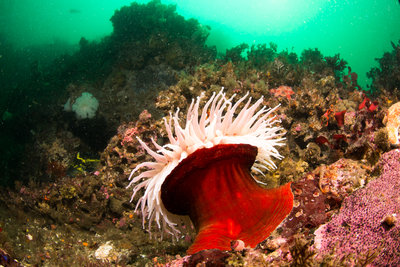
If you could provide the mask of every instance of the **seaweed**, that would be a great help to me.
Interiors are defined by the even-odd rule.
[[[308,242],[302,239],[298,238],[295,241],[294,245],[290,248],[290,252],[293,259],[290,265],[292,267],[306,267],[313,266],[315,262],[314,259],[315,254],[316,256],[316,252],[312,249],[311,248],[310,242]]]
[[[373,67],[367,74],[368,78],[373,79],[370,88],[371,92],[377,94],[385,90],[392,92],[396,89],[400,88],[400,39],[397,44],[390,42],[393,49],[392,51],[384,53],[381,58],[374,59],[379,63],[379,67]]]

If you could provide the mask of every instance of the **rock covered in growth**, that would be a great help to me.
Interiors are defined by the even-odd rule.
[[[132,167],[136,165],[138,161],[143,159],[146,157],[145,152],[141,147],[136,137],[139,137],[149,144],[151,143],[150,139],[158,140],[157,124],[151,114],[146,109],[139,115],[139,119],[135,122],[123,123],[118,128],[118,133],[110,139],[108,145],[101,156],[101,163],[103,166],[102,171],[106,174],[107,182],[115,182],[113,178],[121,179],[125,179],[125,176],[120,177],[120,174],[128,175]]]
[[[388,137],[389,141],[392,145],[399,145],[400,143],[400,137],[399,133],[400,127],[400,102],[398,102],[394,104],[388,109],[387,114],[384,120],[386,124],[386,129],[388,133]]]
[[[348,259],[352,255],[359,257],[363,255],[374,255],[373,263],[380,266],[396,266],[400,261],[400,256],[398,252],[400,247],[400,225],[397,221],[396,217],[400,210],[400,150],[396,149],[386,153],[381,158],[379,164],[382,171],[381,175],[376,179],[344,200],[340,213],[333,217],[330,222],[320,227],[315,233],[315,247],[320,250],[320,255],[324,256],[328,255],[334,251],[335,255],[340,258]]]
[[[281,225],[282,232],[281,233],[283,237],[291,239],[297,233],[302,233],[307,236],[313,228],[318,227],[328,221],[332,215],[340,206],[342,202],[349,194],[362,185],[369,178],[368,171],[368,167],[353,160],[349,159],[341,159],[330,165],[322,165],[292,184],[292,190],[294,194],[294,203],[292,211]]]
[[[230,255],[228,251],[223,251],[216,249],[209,249],[207,250],[203,250],[195,254],[182,257],[178,256],[177,259],[173,260],[165,265],[167,267],[171,267],[192,266],[212,266],[221,267],[226,266],[226,260]]]
[[[285,97],[289,100],[293,99],[292,98],[292,94],[293,96],[295,93],[291,87],[282,85],[277,88],[273,89],[270,89],[270,93],[275,97],[282,96],[280,97]]]

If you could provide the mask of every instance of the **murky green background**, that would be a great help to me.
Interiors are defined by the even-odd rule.
[[[383,52],[391,49],[390,42],[400,40],[400,3],[396,0],[283,0],[201,0],[164,0],[164,4],[177,4],[177,12],[187,18],[193,17],[212,28],[208,42],[217,46],[219,52],[224,53],[226,48],[230,48],[242,42],[251,43],[265,43],[274,42],[278,44],[278,49],[289,49],[299,53],[305,48],[317,48],[325,55],[332,55],[339,53],[359,75],[359,83],[364,87],[367,83],[365,74],[375,63],[374,58],[382,56]],[[27,46],[32,44],[53,43],[63,46],[64,42],[76,45],[82,36],[90,40],[100,38],[113,30],[109,19],[116,9],[133,1],[115,0],[70,0],[66,1],[56,0],[0,0],[0,34],[20,46]],[[136,1],[143,4],[149,1]]]

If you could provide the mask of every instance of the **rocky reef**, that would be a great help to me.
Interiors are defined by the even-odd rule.
[[[175,7],[161,4],[159,0],[144,4],[133,3],[116,11],[112,17],[113,33],[97,43],[81,38],[78,52],[60,57],[34,84],[38,87],[49,84],[55,88],[51,101],[38,98],[30,111],[35,110],[25,121],[29,127],[17,125],[22,116],[6,116],[8,133],[30,133],[18,146],[19,154],[4,153],[1,165],[4,170],[0,191],[0,264],[41,266],[72,265],[78,261],[87,266],[253,266],[394,266],[399,265],[398,249],[400,245],[399,228],[400,153],[398,149],[399,123],[399,45],[392,44],[393,49],[378,60],[379,66],[368,73],[372,79],[371,90],[363,90],[357,82],[357,75],[339,55],[325,56],[317,49],[306,49],[300,55],[286,50],[279,51],[276,44],[239,45],[218,56],[215,49],[206,45],[209,28],[177,14]],[[137,140],[137,136],[153,150],[167,142],[168,136],[162,116],[167,118],[179,108],[178,117],[182,122],[193,98],[204,95],[199,105],[201,109],[214,92],[219,92],[223,86],[228,98],[239,99],[248,92],[252,99],[263,99],[263,105],[270,107],[280,106],[274,113],[285,133],[286,145],[278,148],[283,159],[276,162],[277,168],[263,174],[251,173],[268,189],[291,182],[294,196],[293,209],[288,216],[266,240],[251,248],[241,240],[233,240],[229,251],[207,250],[188,256],[186,252],[196,234],[189,224],[176,240],[160,232],[157,226],[143,228],[143,218],[135,207],[144,192],[140,190],[130,203],[131,192],[126,189],[130,172],[140,163],[152,160]],[[62,108],[69,98],[70,105],[84,92],[90,92],[98,101],[98,110],[93,118],[77,119],[73,113]],[[46,104],[45,112],[38,107]]]
[[[338,259],[354,257],[357,255],[369,255],[372,264],[379,266],[397,266],[400,261],[398,253],[398,249],[400,245],[399,234],[400,225],[397,221],[397,215],[400,208],[399,196],[400,182],[400,150],[396,149],[382,155],[377,166],[381,172],[380,176],[369,183],[363,188],[346,198],[342,204],[339,213],[334,216],[330,222],[319,227],[315,232],[315,247],[320,255],[334,254]]]

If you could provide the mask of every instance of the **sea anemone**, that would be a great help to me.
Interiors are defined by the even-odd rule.
[[[235,117],[238,106],[248,98],[248,93],[233,104],[232,98],[227,99],[222,89],[218,94],[214,93],[199,113],[199,107],[202,95],[193,100],[188,110],[185,127],[181,127],[178,116],[179,110],[168,119],[164,118],[165,126],[170,144],[162,146],[151,140],[157,151],[153,151],[138,137],[141,146],[154,158],[154,162],[145,162],[138,164],[129,177],[130,181],[128,187],[133,186],[133,193],[131,201],[139,190],[144,189],[144,193],[137,203],[136,210],[140,207],[143,217],[143,227],[147,219],[149,229],[155,220],[159,229],[178,236],[182,223],[189,217],[198,232],[194,242],[188,251],[189,255],[204,249],[230,250],[230,241],[241,239],[248,246],[255,246],[266,238],[292,210],[293,198],[289,183],[279,188],[267,189],[261,187],[251,174],[251,169],[262,174],[262,170],[276,168],[272,158],[281,159],[282,157],[275,147],[284,145],[283,129],[276,125],[279,121],[272,113],[278,108],[269,109],[262,105],[263,97],[251,105],[251,96]],[[138,175],[133,177],[142,168],[146,169]]]

